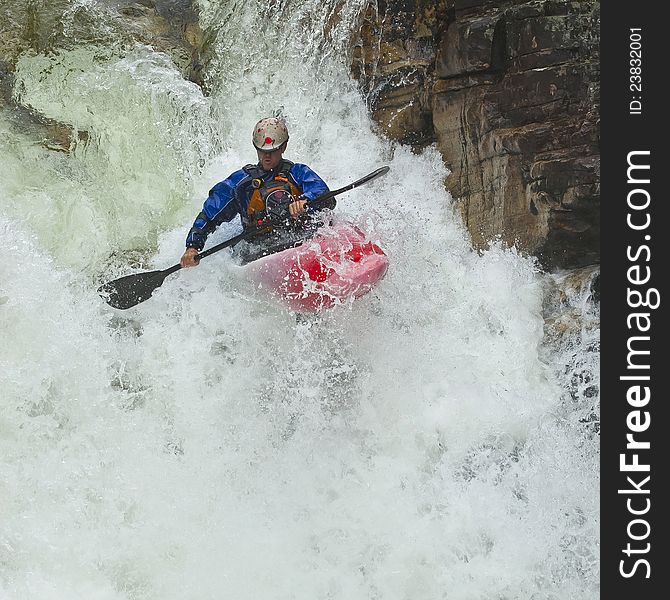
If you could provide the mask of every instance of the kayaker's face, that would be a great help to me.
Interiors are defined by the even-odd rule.
[[[286,146],[283,145],[275,150],[269,151],[257,150],[258,159],[261,167],[265,170],[271,170],[276,168],[282,160],[282,156]]]

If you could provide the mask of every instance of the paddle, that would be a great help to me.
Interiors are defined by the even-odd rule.
[[[160,287],[167,276],[181,269],[182,264],[178,263],[167,269],[133,274],[122,277],[104,284],[97,291],[111,307],[121,309],[128,309],[150,298],[156,288]],[[197,261],[224,248],[233,246],[243,240],[253,236],[268,228],[264,226],[253,226],[240,234],[198,254],[194,259]]]
[[[111,307],[126,310],[150,298],[155,290],[161,286],[166,277],[182,268],[179,262],[168,269],[132,274],[106,283],[99,287],[98,292]],[[271,226],[279,224],[267,218],[262,222],[247,229],[242,233],[198,254],[195,258],[196,262],[222,249],[233,246],[243,240],[250,238],[267,230]],[[328,192],[307,203],[310,208],[317,208],[328,200],[337,195],[355,188],[390,171],[389,166],[385,166],[342,188]]]

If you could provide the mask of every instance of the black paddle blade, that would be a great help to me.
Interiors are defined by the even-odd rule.
[[[170,273],[166,271],[152,271],[125,276],[102,285],[98,290],[99,293],[108,304],[115,308],[124,310],[143,302],[151,297],[155,289],[161,286],[165,278]]]

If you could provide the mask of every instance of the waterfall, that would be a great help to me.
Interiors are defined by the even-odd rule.
[[[597,393],[597,326],[581,329],[553,344],[544,320],[548,279],[532,259],[495,244],[485,253],[474,252],[443,180],[449,174],[436,147],[417,152],[381,137],[349,72],[349,52],[366,2],[359,0],[199,0],[200,25],[210,41],[204,89],[187,80],[171,56],[144,43],[129,43],[112,19],[115,3],[75,0],[53,4],[64,22],[58,47],[22,52],[13,75],[12,103],[72,129],[72,142],[66,152],[40,145],[7,104],[0,112],[0,227],[5,250],[0,276],[0,598],[9,600],[366,599],[390,600],[591,599],[599,592],[599,455],[593,415]],[[285,117],[291,135],[285,158],[309,164],[334,190],[385,164],[390,174],[338,197],[337,216],[356,224],[387,252],[391,262],[387,276],[369,295],[304,322],[251,285],[230,253],[221,252],[169,278],[151,299],[126,312],[109,308],[96,293],[99,284],[134,270],[166,268],[179,260],[187,233],[211,186],[255,158],[250,132],[256,120],[278,111]],[[577,290],[566,302],[584,319],[589,290]],[[236,221],[220,227],[207,244],[225,240],[240,227]]]

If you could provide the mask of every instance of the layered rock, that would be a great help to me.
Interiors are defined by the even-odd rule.
[[[389,137],[420,147],[435,141],[452,173],[444,183],[458,202],[475,247],[483,248],[496,238],[537,256],[547,269],[574,268],[599,262],[599,3],[593,0],[570,2],[565,0],[491,3],[479,0],[390,0],[378,3],[378,10],[368,12],[360,43],[354,55],[353,69],[368,95],[374,117]]]

